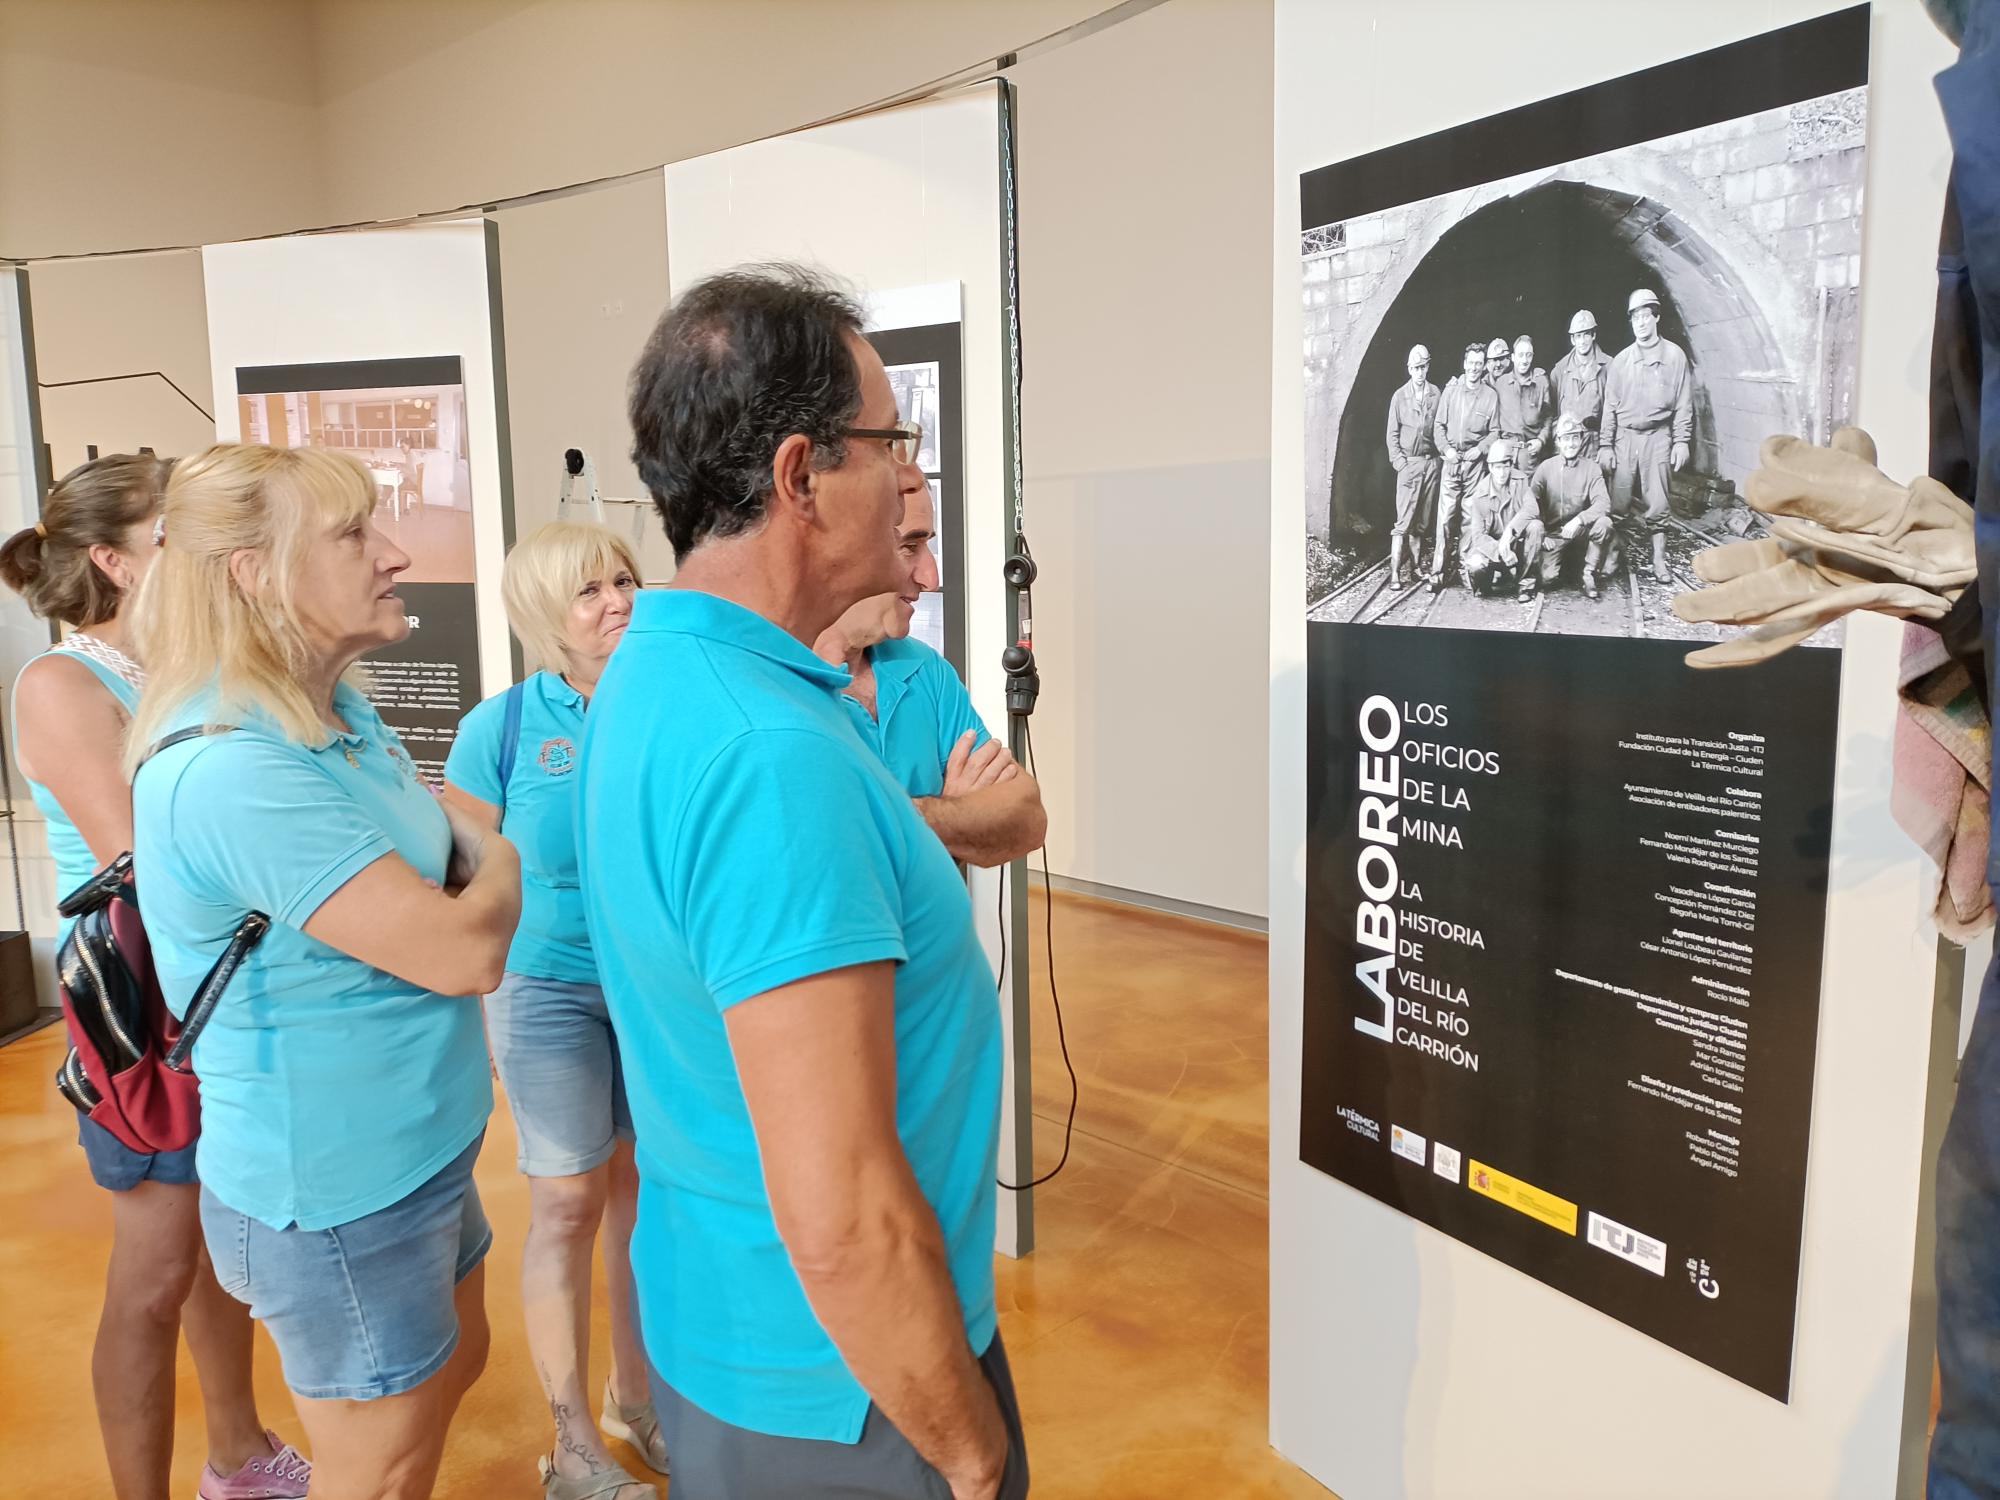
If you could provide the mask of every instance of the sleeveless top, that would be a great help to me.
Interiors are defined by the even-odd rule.
[[[48,843],[55,864],[57,899],[64,897],[97,872],[101,864],[68,814],[44,785],[24,775],[33,803],[45,819]],[[42,655],[62,654],[83,662],[109,691],[128,717],[135,711],[142,683],[129,676],[121,667],[137,672],[135,665],[111,648],[79,632]],[[67,920],[59,927],[58,940],[68,930]],[[18,713],[15,720],[18,746]]]

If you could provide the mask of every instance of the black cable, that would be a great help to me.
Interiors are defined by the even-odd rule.
[[[1057,1175],[1066,1164],[1070,1153],[1079,1094],[1077,1077],[1067,1048],[1066,1035],[1056,979],[1053,945],[1053,888],[1045,842],[1040,849],[1044,879],[1045,927],[1045,949],[1048,977],[1062,1058],[1070,1081],[1071,1093],[1062,1149],[1058,1162],[1048,1172],[1025,1183],[1013,1184],[998,1179],[998,1186],[1011,1191],[1020,1191],[1044,1184]],[[1030,720],[1023,718],[1022,729],[1030,777],[1036,775]],[[1005,874],[1003,866],[1001,885],[1002,974],[1005,970]]]
[[[52,382],[36,382],[40,389],[59,389],[91,384],[155,378],[162,380],[205,418],[213,423],[214,417],[170,377],[158,369],[144,372]]]

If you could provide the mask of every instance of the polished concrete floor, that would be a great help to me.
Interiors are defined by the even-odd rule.
[[[1082,1093],[1068,1165],[1036,1194],[1037,1253],[999,1265],[1001,1319],[1019,1385],[1040,1500],[1157,1500],[1157,1496],[1324,1497],[1328,1494],[1266,1446],[1266,949],[1260,937],[1059,895],[1054,912],[1057,976]],[[88,1356],[109,1232],[109,1209],[73,1143],[73,1115],[51,1085],[63,1033],[54,1027],[0,1051],[0,1445],[12,1494],[72,1497],[106,1495],[90,1406]],[[477,1177],[498,1237],[487,1271],[494,1356],[455,1424],[437,1494],[466,1500],[537,1495],[533,1458],[548,1441],[547,1417],[527,1361],[515,1288],[528,1202],[513,1166],[513,1130],[504,1108],[497,1112]],[[1048,1003],[1040,890],[1034,904],[1037,1157],[1044,1172],[1059,1155],[1069,1095]],[[192,1496],[201,1462],[198,1393],[183,1350],[174,1495]],[[289,1438],[301,1435],[268,1343],[259,1334],[259,1386],[266,1420]],[[594,1355],[601,1371],[605,1346],[601,1288]]]

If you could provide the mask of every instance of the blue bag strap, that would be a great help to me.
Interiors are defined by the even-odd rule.
[[[501,817],[504,821],[507,788],[511,779],[518,750],[526,682],[517,682],[508,689],[505,701],[499,758],[499,783],[501,795]]]

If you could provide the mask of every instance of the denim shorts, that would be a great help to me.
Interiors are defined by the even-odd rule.
[[[517,1129],[519,1170],[530,1177],[571,1176],[589,1171],[611,1158],[616,1140],[632,1140],[633,1131],[618,1048],[602,989],[596,984],[531,976],[509,971],[485,1002],[489,1044]]]
[[[85,1153],[92,1178],[98,1186],[114,1192],[128,1191],[147,1181],[176,1186],[196,1184],[196,1144],[172,1152],[146,1153],[133,1150],[106,1128],[79,1114],[79,1142]]]
[[[334,1229],[274,1229],[228,1207],[204,1186],[199,1200],[203,1232],[219,1284],[265,1325],[278,1349],[287,1386],[301,1398],[367,1400],[405,1393],[437,1373],[452,1355],[460,1337],[453,1290],[482,1261],[494,1238],[471,1176],[484,1133],[405,1199]]]

